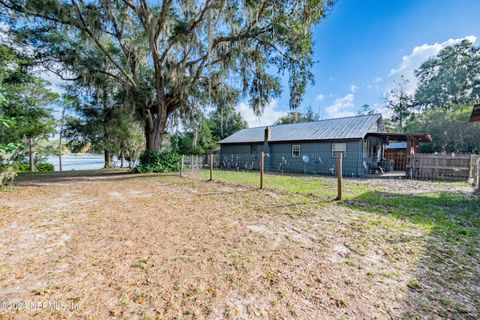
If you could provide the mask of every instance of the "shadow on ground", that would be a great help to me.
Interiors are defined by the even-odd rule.
[[[178,173],[152,174],[133,174],[130,169],[102,169],[100,170],[83,170],[56,172],[48,172],[20,173],[14,183],[14,185],[25,186],[38,186],[46,184],[63,184],[94,181],[116,181],[132,179],[142,179],[163,176],[178,176]]]
[[[386,192],[372,191],[355,197],[345,203],[348,207],[373,214],[388,215],[400,220],[425,231],[418,241],[422,244],[423,250],[418,252],[418,263],[406,288],[406,295],[405,308],[401,318],[415,319],[420,318],[480,319],[480,285],[478,281],[480,273],[480,198],[463,194],[447,192],[426,195],[400,194]]]

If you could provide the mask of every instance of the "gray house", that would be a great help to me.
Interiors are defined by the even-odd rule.
[[[384,147],[390,140],[401,141],[407,141],[407,152],[414,153],[419,141],[432,141],[428,134],[410,134],[386,133],[383,120],[381,114],[374,114],[322,120],[313,122],[258,127],[243,129],[220,141],[220,153],[219,164],[222,168],[242,170],[259,169],[259,156],[261,152],[265,152],[265,170],[280,172],[293,172],[315,174],[336,174],[336,161],[337,153],[343,153],[343,171],[345,176],[363,176],[369,173],[384,172],[393,169],[392,160],[384,159]]]

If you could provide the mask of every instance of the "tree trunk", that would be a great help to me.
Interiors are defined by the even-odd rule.
[[[59,171],[61,172],[63,170],[62,165],[62,154],[61,145],[61,141],[60,139],[59,157]]]
[[[113,118],[113,111],[111,106],[109,106],[108,93],[107,88],[102,88],[103,116],[103,126],[104,136],[103,138],[104,142],[104,147],[105,161],[104,168],[113,168],[113,155],[111,151],[112,147],[112,128],[114,119]]]
[[[147,107],[144,110],[146,119],[146,137],[147,142],[146,149],[149,151],[156,151],[160,150],[163,140],[169,114],[174,111],[168,109],[169,103],[170,102],[165,95],[165,85],[162,73],[162,67],[159,60],[160,56],[158,45],[156,40],[153,36],[154,32],[147,32],[149,36],[149,43],[151,51],[155,75],[156,90],[157,96],[157,100],[154,110]],[[152,24],[147,24],[146,28],[151,31],[155,28]],[[155,115],[155,117],[153,116],[152,111]]]
[[[64,122],[65,110],[66,108],[64,104],[62,111],[61,118],[60,130],[59,135],[59,171],[62,171],[63,167],[62,169],[62,144],[63,132]]]
[[[113,156],[110,151],[111,150],[105,149],[104,152],[105,163],[104,168],[113,168]]]
[[[158,117],[155,121],[151,121],[148,119],[149,115],[147,115],[145,130],[146,146],[146,150],[151,151],[156,151],[160,150],[165,135],[165,131],[167,124],[167,117]],[[149,122],[151,123],[149,126]]]
[[[35,155],[33,149],[33,139],[31,138],[28,139],[29,149],[29,166],[30,172],[34,172],[35,170],[35,165],[34,161]]]
[[[120,152],[120,168],[124,168],[125,156],[125,154],[123,148]]]

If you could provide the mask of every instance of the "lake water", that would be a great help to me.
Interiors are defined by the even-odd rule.
[[[87,170],[100,169],[104,167],[104,155],[63,155],[62,158],[62,167],[63,171],[76,170]],[[58,156],[50,156],[47,161],[55,166],[55,171],[59,171],[59,163]],[[114,159],[114,164],[119,167],[119,161],[116,159]],[[128,166],[128,162],[126,160],[125,166]]]

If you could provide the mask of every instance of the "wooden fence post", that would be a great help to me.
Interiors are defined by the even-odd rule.
[[[342,163],[343,155],[340,151],[338,154],[337,152],[337,200],[342,200],[342,196],[343,188],[342,184],[343,184],[343,172]]]
[[[260,165],[260,189],[263,189],[264,179],[264,152],[262,151],[261,153],[259,167]]]
[[[211,154],[210,155],[210,177],[209,181],[213,181],[213,165],[214,157],[213,153]]]
[[[182,155],[181,158],[180,173],[180,177],[183,177],[184,165],[184,155]]]

